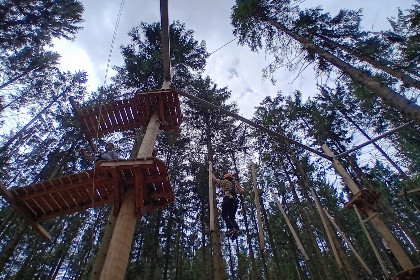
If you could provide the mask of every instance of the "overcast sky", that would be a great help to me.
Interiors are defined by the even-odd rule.
[[[272,85],[270,81],[262,79],[262,69],[272,61],[262,53],[258,54],[251,52],[248,47],[237,46],[234,41],[211,55],[208,60],[205,74],[209,76],[219,87],[228,87],[232,92],[232,101],[236,101],[240,109],[240,114],[247,118],[252,118],[254,107],[258,105],[264,97],[269,95],[274,96],[279,90],[284,94],[293,94],[296,89],[302,91],[305,97],[313,95],[316,82],[310,66],[298,78],[295,70],[283,70],[276,72],[277,85]],[[63,41],[55,41],[55,48],[61,55],[61,69],[73,71],[83,70],[88,72],[88,89],[92,91],[105,83],[105,71],[115,27],[117,17],[121,2],[116,0],[82,0],[85,10],[83,17],[85,21],[82,25],[84,29],[78,33],[75,42]],[[185,24],[187,29],[194,30],[194,39],[206,42],[208,52],[212,53],[234,38],[232,34],[233,28],[230,23],[231,9],[235,2],[234,0],[169,0],[169,18],[170,22],[177,20]],[[305,0],[305,7],[321,6],[334,15],[342,8],[351,9],[363,9],[363,20],[362,24],[366,30],[381,30],[390,28],[386,17],[396,17],[398,7],[404,10],[411,7],[415,2],[414,0],[354,0],[350,1],[336,0]],[[127,33],[141,22],[155,22],[160,21],[160,10],[159,1],[141,0],[123,0],[124,4],[121,18],[116,35],[110,66],[123,66],[122,56],[120,54],[120,46],[131,43]],[[109,72],[106,83],[108,84],[113,73]]]

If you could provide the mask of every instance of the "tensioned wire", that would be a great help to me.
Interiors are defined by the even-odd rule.
[[[115,41],[120,21],[125,1],[126,0],[121,0],[121,1],[116,21],[112,38],[109,52],[103,85],[101,91],[99,95],[99,100],[102,100],[104,93],[106,84],[111,60]],[[92,193],[91,191],[92,196],[91,213],[91,217],[95,218],[95,211],[93,205],[94,202],[95,188],[96,167],[96,164],[95,164],[93,172],[92,189]],[[99,137],[99,132],[102,114],[101,115],[102,106],[103,105],[99,104],[99,112],[97,129],[96,138],[97,140]],[[91,245],[91,251],[93,252],[95,241],[95,231],[92,225],[91,232],[91,236],[92,240]],[[96,144],[94,153],[97,153],[98,149]],[[92,262],[92,274],[94,267],[94,262]]]

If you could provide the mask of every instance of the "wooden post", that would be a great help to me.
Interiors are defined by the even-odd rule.
[[[314,191],[312,187],[311,189],[311,193],[316,205],[316,207],[318,211],[325,229],[329,241],[339,269],[343,269],[343,265],[341,260],[339,256],[331,234],[330,228],[327,224],[328,222],[324,213],[322,210],[323,209],[319,201],[317,196]]]
[[[168,4],[168,0],[160,0],[161,26],[161,30],[162,52],[162,57],[164,69],[163,75],[164,81],[162,88],[165,89],[169,89],[171,81],[171,73],[170,48],[169,27]]]
[[[123,280],[125,275],[126,269],[131,248],[134,230],[137,219],[135,213],[135,190],[128,190],[125,195],[121,207],[116,223],[114,231],[100,278],[102,280]],[[137,157],[140,158],[151,157],[158,132],[160,123],[159,120],[158,112],[155,112],[151,117]]]
[[[297,235],[288,218],[282,206],[278,200],[273,190],[271,188],[271,191],[272,195],[276,202],[280,210],[282,215],[285,220],[287,225],[293,236],[297,245],[305,259],[306,260],[307,260],[308,262],[309,258],[304,248]]]
[[[263,250],[264,248],[264,239],[262,222],[261,213],[261,209],[259,197],[259,192],[258,192],[256,176],[255,166],[253,162],[251,162],[251,171],[253,183],[253,187],[255,196],[255,202],[257,211],[258,227],[259,231],[259,235],[260,249]]]
[[[383,222],[378,216],[377,213],[369,209],[364,209],[368,217],[372,224],[384,239],[385,241],[403,269],[406,270],[412,269],[414,266],[409,258],[400,245],[397,240],[392,234]],[[331,150],[325,144],[321,147],[327,155],[333,158],[333,165],[336,170],[342,177],[345,182],[352,192],[353,194],[357,194],[360,190],[358,187],[344,168],[334,156]]]
[[[115,227],[100,278],[102,280],[115,280],[124,279],[130,251],[134,231],[137,218],[136,219],[135,212],[134,190],[129,190],[125,195],[124,199],[117,218]]]
[[[212,163],[213,162],[209,161],[209,198],[210,216],[210,230],[212,233],[215,229],[214,212],[214,203],[213,205],[214,197],[213,186],[212,175],[213,177],[212,170]]]
[[[367,237],[370,244],[374,251],[375,255],[377,258],[383,271],[387,278],[390,278],[390,272],[386,269],[385,265],[382,260],[380,256],[379,252],[376,247],[369,233],[361,216],[356,205],[354,204],[353,203],[353,208],[354,208],[358,218]]]
[[[355,194],[358,193],[360,189],[359,188],[352,179],[345,169],[341,164],[334,156],[332,152],[328,147],[328,146],[324,144],[324,145],[321,146],[325,153],[333,158],[332,162],[333,166],[336,170],[339,173],[346,184],[350,189],[354,195]]]
[[[323,209],[326,215],[329,219],[333,225],[340,234],[349,247],[355,255],[363,267],[369,275],[372,275],[372,272],[360,256],[352,245],[351,243],[335,222],[334,220],[329,214],[325,208]]]

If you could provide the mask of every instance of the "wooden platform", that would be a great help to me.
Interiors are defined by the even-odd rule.
[[[376,212],[376,204],[380,197],[380,192],[373,190],[366,189],[362,189],[357,193],[354,196],[345,206],[345,208],[353,210],[353,204],[355,204],[362,212],[366,213],[366,210],[371,210]]]
[[[40,220],[66,215],[105,204],[114,203],[114,214],[117,215],[121,205],[124,192],[129,189],[135,189],[136,197],[136,215],[140,216],[146,211],[152,212],[157,208],[164,208],[170,203],[174,201],[174,197],[167,173],[165,164],[160,160],[153,158],[103,161],[98,162],[95,169],[63,177],[58,178],[28,186],[10,189],[6,189],[2,186],[0,192],[9,202],[29,223],[33,225]]]
[[[420,278],[420,266],[417,266],[413,268],[405,271],[400,272],[394,276],[393,280],[419,280]]]
[[[77,104],[71,99],[75,115],[79,122],[83,131],[88,139],[96,137],[100,137],[106,134],[135,128],[143,126],[147,126],[151,116],[154,112],[158,111],[161,122],[160,130],[169,130],[179,127],[182,122],[182,118],[179,101],[178,94],[175,90],[170,89],[168,90],[159,90],[141,93],[136,93],[134,97],[126,100],[121,100],[110,103],[92,107],[79,108]]]

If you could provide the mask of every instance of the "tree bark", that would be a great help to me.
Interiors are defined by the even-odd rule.
[[[106,256],[108,251],[112,236],[115,226],[116,221],[116,217],[114,216],[113,205],[110,210],[107,224],[100,244],[96,259],[93,265],[91,280],[99,280],[102,269],[105,262]]]
[[[318,274],[319,278],[325,279],[332,280],[327,266],[318,246],[314,233],[310,230],[311,228],[311,224],[305,210],[302,205],[291,178],[285,167],[283,163],[281,163],[283,169],[290,186],[294,200],[297,206],[304,225],[304,230],[312,245],[310,248],[314,253],[308,263],[308,266],[312,274]],[[319,260],[319,266],[315,263],[313,259],[311,259],[315,257],[318,262]],[[293,167],[291,159],[286,155],[289,162]],[[321,267],[321,271],[319,270]]]
[[[276,272],[275,275],[276,279],[280,279],[281,280],[285,279],[284,273],[283,270],[274,241],[273,236],[274,236],[271,227],[270,223],[268,219],[267,212],[265,209],[263,200],[261,204],[261,206],[262,216],[266,225],[266,228],[268,237],[268,241],[272,250],[273,255],[274,259],[274,263],[276,268]]]
[[[211,238],[213,253],[213,280],[226,280],[226,272],[222,255],[220,235],[220,225],[218,221],[219,214],[217,206],[212,208],[214,208],[214,229],[211,233]],[[210,124],[208,120],[205,125],[206,125],[207,144],[208,158],[209,161],[213,162],[213,152],[211,142],[211,133]],[[217,189],[213,188],[213,201],[208,201],[215,206],[217,205],[216,194],[216,190]]]
[[[126,192],[115,226],[114,231],[100,278],[102,280],[111,280],[124,279],[133,236],[135,225],[137,219],[135,213],[135,195],[133,190],[131,190]]]
[[[156,214],[156,221],[154,230],[153,235],[153,245],[151,254],[150,259],[150,269],[148,277],[149,280],[154,280],[155,278],[156,271],[158,259],[157,261],[157,254],[159,247],[159,239],[160,241],[159,235],[160,223],[161,221],[162,211],[163,210],[159,209]]]
[[[24,221],[20,221],[19,225],[17,227],[16,231],[11,236],[5,247],[3,249],[0,255],[0,271],[3,271],[8,261],[13,254],[14,251],[19,242],[27,228],[28,228],[28,224]]]
[[[112,237],[113,232],[115,228],[116,218],[114,214],[114,208],[112,205],[108,219],[108,221],[98,250],[96,259],[94,262],[92,271],[91,280],[99,280],[102,269],[105,262],[106,257]],[[144,137],[145,130],[142,126],[136,133],[135,142],[131,151],[130,158],[136,158],[138,153],[141,146],[142,141]]]
[[[381,219],[377,216],[375,212],[369,209],[365,210],[367,215],[373,225],[388,245],[391,250],[397,259],[399,263],[404,270],[410,269],[414,267],[411,261],[400,245],[396,239],[385,225]],[[337,160],[333,160],[333,165],[336,170],[342,177],[345,182],[349,187],[354,194],[358,193],[359,189],[358,187],[346,171],[342,166]],[[326,154],[333,155],[330,149],[325,145],[322,146]]]
[[[137,219],[135,213],[135,197],[133,189],[126,192],[126,193],[118,216],[108,252],[101,275],[100,279],[103,280],[107,279],[112,280],[123,279],[125,274],[132,242],[134,230]],[[156,140],[157,135],[159,131],[160,122],[158,112],[155,112],[150,118],[148,127],[137,157],[142,158],[151,157]]]
[[[352,55],[362,61],[366,62],[370,64],[374,67],[385,72],[386,73],[398,79],[403,82],[404,86],[409,87],[414,87],[420,90],[420,81],[414,79],[408,75],[405,74],[401,71],[384,65],[367,54],[361,53],[349,47],[336,42],[322,35],[314,34],[317,37],[323,40],[328,44],[332,45],[334,47],[339,48]]]
[[[335,66],[355,81],[370,90],[384,101],[388,105],[394,108],[407,118],[414,121],[418,124],[420,124],[420,106],[400,95],[381,83],[376,79],[368,75],[364,72],[352,66],[318,46],[311,41],[293,32],[274,20],[266,18],[266,21],[300,43],[306,48],[314,52],[327,61]]]

